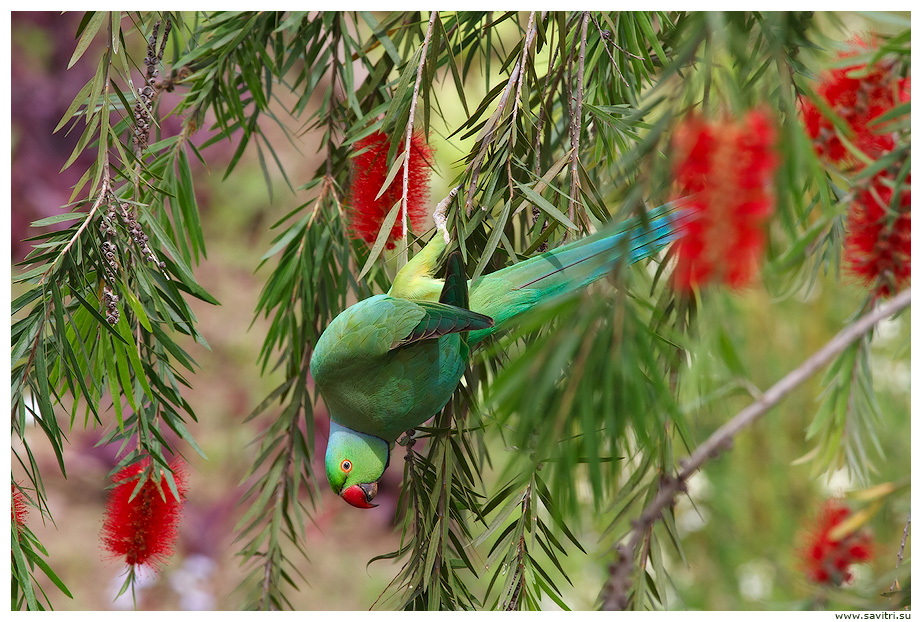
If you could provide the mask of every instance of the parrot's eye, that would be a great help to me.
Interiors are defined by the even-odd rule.
[[[352,469],[352,463],[348,460],[343,460],[341,464],[341,468],[344,473],[349,473]]]

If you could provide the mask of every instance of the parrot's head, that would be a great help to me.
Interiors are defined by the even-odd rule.
[[[330,433],[325,459],[327,477],[333,491],[354,507],[371,508],[377,506],[371,503],[377,493],[378,483],[389,463],[389,445],[383,439],[356,431],[331,421]]]

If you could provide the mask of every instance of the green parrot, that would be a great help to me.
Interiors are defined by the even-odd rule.
[[[333,319],[316,343],[310,363],[310,372],[331,416],[330,432],[325,457],[325,468],[332,490],[355,508],[372,508],[379,481],[389,463],[390,447],[401,434],[423,423],[445,407],[460,382],[472,348],[501,328],[510,319],[551,298],[574,291],[607,274],[619,259],[633,263],[654,254],[680,234],[676,225],[682,213],[667,205],[650,211],[643,220],[632,219],[611,230],[603,231],[468,282],[459,251],[447,256],[444,280],[433,276],[447,245],[440,232],[397,273],[389,293],[376,295],[352,305]]]

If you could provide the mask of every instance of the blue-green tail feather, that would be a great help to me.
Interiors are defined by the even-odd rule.
[[[471,332],[468,339],[472,345],[499,329],[504,322],[545,300],[572,292],[607,275],[619,261],[633,263],[652,256],[682,235],[677,225],[687,214],[671,203],[649,211],[642,220],[636,217],[610,228],[480,278],[470,286],[470,309],[494,318],[497,324],[493,328]]]

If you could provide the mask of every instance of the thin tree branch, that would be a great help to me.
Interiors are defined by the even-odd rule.
[[[603,590],[607,595],[602,607],[624,610],[628,599],[623,578],[630,575],[633,564],[634,553],[646,530],[658,520],[665,509],[673,504],[677,495],[686,491],[686,482],[705,462],[718,456],[731,445],[734,438],[764,415],[790,393],[827,364],[837,355],[884,319],[909,306],[911,299],[911,289],[906,289],[883,305],[879,306],[842,330],[798,367],[784,377],[712,434],[685,460],[680,463],[681,469],[677,477],[665,477],[655,498],[644,509],[633,525],[631,536],[626,548],[621,545],[618,549],[619,558],[608,582]]]
[[[544,83],[540,97],[540,104],[538,118],[536,125],[536,132],[534,169],[535,175],[539,174],[541,167],[541,136],[545,120],[547,106],[545,102],[547,97],[549,84],[552,95],[563,74],[562,67],[557,71],[553,81],[550,80],[550,74],[555,65],[559,51],[559,46],[554,46],[554,36],[557,29],[551,28],[549,41],[548,45],[552,51],[547,73],[545,77]],[[533,206],[533,215],[537,221],[538,208]]]
[[[515,140],[516,134],[516,118],[521,96],[525,63],[527,61],[529,46],[523,46],[521,59],[519,61],[522,68],[517,84],[516,94],[514,98],[510,124],[510,147],[507,153],[506,165],[509,190],[509,199],[511,204],[513,198],[514,184],[511,165],[514,153]],[[526,33],[531,32],[534,25],[536,12],[532,11],[530,14],[529,21],[526,29]]]
[[[564,68],[562,64],[555,73],[554,79],[550,81],[550,73],[556,62],[560,47],[554,45],[554,35],[557,29],[551,29],[549,46],[553,50],[548,67],[548,74],[546,75],[540,98],[540,106],[536,129],[534,172],[538,176],[541,166],[541,149],[542,141],[541,137],[546,119],[547,105],[548,98],[552,96],[564,74]],[[532,222],[537,223],[540,211],[536,205],[532,205]],[[548,247],[547,239],[539,245],[537,250],[539,254],[547,251]],[[545,233],[548,225],[547,219],[544,220],[539,237]]]
[[[580,188],[578,167],[579,159],[580,136],[582,131],[582,112],[583,84],[585,64],[585,52],[587,40],[587,34],[590,12],[586,11],[583,15],[581,26],[580,45],[578,59],[577,81],[575,98],[575,110],[571,117],[571,143],[573,150],[571,157],[571,178],[569,212],[570,220],[575,222],[576,212],[576,205]]]
[[[897,561],[895,567],[898,570],[903,560],[906,541],[908,537],[911,520],[911,511],[907,515],[907,519],[904,528],[899,549],[897,555]],[[895,578],[889,590],[892,592],[899,587],[898,579]]]
[[[626,87],[630,88],[629,84],[624,77],[617,62],[613,57],[606,42],[610,39],[611,36],[609,32],[601,29],[594,15],[592,16],[592,20],[598,31],[603,42],[603,47],[608,55],[619,76]],[[620,48],[613,42],[614,47],[620,50]]]
[[[406,130],[403,172],[402,219],[402,237],[403,241],[398,258],[398,268],[406,264],[408,260],[408,242],[407,238],[408,226],[408,216],[407,212],[408,206],[409,168],[411,153],[411,147],[415,114],[422,77],[423,70],[427,56],[428,47],[432,34],[435,20],[438,15],[438,11],[431,11],[427,31],[424,38],[414,87]]]
[[[327,137],[326,172],[326,179],[333,179],[333,158],[335,150],[333,135],[335,127],[334,118],[334,112],[335,110],[334,101],[336,85],[336,79],[340,66],[339,51],[341,36],[340,30],[336,28],[334,38],[330,45],[331,51],[332,49],[330,70],[331,74],[330,83],[330,95],[328,103],[327,120]]]
[[[42,276],[38,284],[39,286],[43,285],[45,280],[53,270],[57,263],[70,249],[87,227],[92,220],[98,209],[108,194],[110,189],[110,185],[109,166],[108,159],[104,159],[103,165],[102,184],[99,195],[87,214],[87,216],[61,252],[56,255],[54,259]]]
[[[607,36],[605,33],[609,31],[600,31],[601,36],[602,35],[603,39],[611,41],[613,47],[614,47],[624,54],[638,60],[643,60],[643,56],[638,55],[633,53],[618,45],[614,39],[610,37],[610,32]],[[595,20],[594,16],[592,20]]]
[[[471,170],[472,174],[464,207],[469,215],[472,211],[473,197],[478,181],[482,163],[486,155],[488,145],[491,143],[513,87],[517,82],[523,70],[523,65],[521,57],[516,63],[511,73],[496,109],[491,117],[487,122],[487,126],[491,126],[481,140],[478,152],[465,171]],[[536,24],[530,20],[531,27],[526,33],[524,48],[529,48],[537,30]]]
[[[517,576],[508,600],[503,604],[503,610],[508,611],[514,611],[519,610],[522,592],[525,587],[525,560],[527,553],[525,538],[525,529],[523,529],[521,534],[514,544],[515,550],[515,567],[514,571]],[[534,478],[532,477],[525,489],[520,503],[521,507],[521,512],[518,521],[522,521],[529,511],[532,500],[532,486],[534,482]]]

